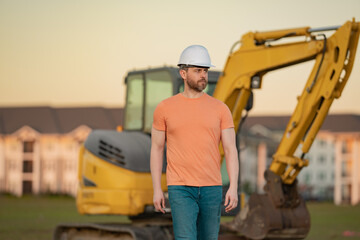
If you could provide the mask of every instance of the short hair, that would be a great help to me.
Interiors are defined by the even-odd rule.
[[[189,66],[184,64],[180,64],[179,67],[180,70],[184,70],[187,71],[189,67]]]
[[[184,64],[180,64],[179,66],[179,70],[184,70],[186,73],[189,68],[189,66]]]

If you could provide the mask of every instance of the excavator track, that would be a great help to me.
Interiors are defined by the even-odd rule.
[[[121,224],[99,223],[71,223],[69,224],[62,224],[57,226],[54,232],[53,240],[174,240],[172,226],[170,225],[148,226],[144,226],[142,225],[136,226],[129,224]],[[247,238],[238,235],[233,233],[228,233],[220,232],[218,240],[246,240]]]
[[[154,226],[136,226],[128,224],[106,223],[74,223],[72,224],[62,224],[57,226],[54,232],[53,239],[54,240],[116,240],[114,239],[121,240],[173,240],[172,228],[170,225]]]

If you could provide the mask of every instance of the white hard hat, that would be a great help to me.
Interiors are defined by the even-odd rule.
[[[178,66],[183,65],[187,65],[203,67],[208,67],[206,68],[214,67],[216,67],[211,64],[211,60],[208,52],[206,48],[200,45],[192,45],[183,50],[178,63]]]

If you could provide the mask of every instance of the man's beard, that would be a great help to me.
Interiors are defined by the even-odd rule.
[[[188,79],[187,78],[186,82],[190,89],[195,91],[197,92],[201,92],[205,89],[207,85],[207,81],[204,79],[199,80],[196,82],[192,81]]]

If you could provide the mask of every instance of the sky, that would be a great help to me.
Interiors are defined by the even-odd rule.
[[[124,78],[128,71],[150,67],[175,66],[183,49],[192,44],[201,44],[208,48],[215,70],[222,71],[231,47],[244,34],[251,31],[267,31],[308,26],[312,28],[341,25],[353,18],[360,22],[360,0],[354,0],[292,0],[228,0],[220,1],[210,0],[188,1],[154,0],[150,1],[130,0],[66,0],[62,1],[48,0],[0,0],[0,106],[39,106],[70,107],[87,106],[124,107],[125,91]],[[274,114],[291,114],[296,105],[296,97],[300,94],[312,68],[311,62],[268,73],[263,80],[262,90],[255,90],[253,115]],[[329,113],[351,113],[360,114],[360,51],[358,50],[352,73],[340,99],[335,100]]]

